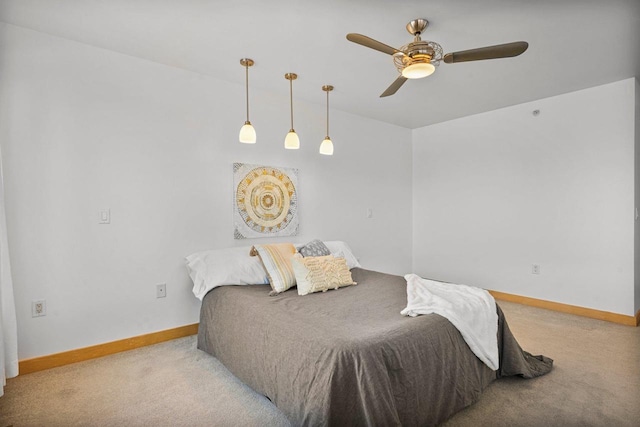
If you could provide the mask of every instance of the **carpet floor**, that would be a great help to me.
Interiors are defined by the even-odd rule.
[[[118,354],[8,379],[4,397],[0,397],[0,427],[48,426],[288,426],[288,421],[274,405],[239,381],[214,358],[196,349],[196,338],[192,336]],[[534,354],[544,354],[556,360],[551,374],[531,380],[508,378],[497,380],[487,388],[479,401],[455,415],[443,426],[524,426],[640,426],[640,329],[499,301],[511,329],[523,348]]]

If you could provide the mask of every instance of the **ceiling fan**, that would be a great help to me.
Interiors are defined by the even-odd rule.
[[[392,47],[366,36],[355,33],[349,33],[346,38],[350,41],[393,56],[394,64],[401,74],[379,97],[384,97],[392,95],[404,84],[407,79],[414,79],[426,77],[432,74],[442,59],[446,63],[453,63],[500,58],[513,57],[520,55],[528,49],[528,43],[524,41],[515,42],[467,50],[443,54],[443,49],[438,43],[431,41],[423,41],[420,36],[430,23],[425,19],[416,19],[409,22],[406,26],[407,31],[414,36],[414,40],[398,49]]]

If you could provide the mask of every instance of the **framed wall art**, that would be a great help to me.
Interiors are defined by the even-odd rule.
[[[240,239],[297,235],[299,226],[298,207],[298,169],[246,164],[242,163],[233,163],[233,172],[234,198],[233,202],[234,214],[234,239]]]

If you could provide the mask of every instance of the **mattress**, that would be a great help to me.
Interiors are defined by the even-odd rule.
[[[269,296],[269,288],[263,285],[247,286],[226,286],[213,289],[203,299],[198,338],[198,348],[216,357],[239,379],[268,398],[296,425],[322,426],[326,425],[385,426],[437,425],[477,400],[485,388],[496,378],[515,375],[530,379],[551,370],[552,360],[543,356],[533,356],[523,351],[511,333],[501,310],[497,307],[499,320],[498,337],[500,368],[496,371],[491,370],[473,354],[456,328],[443,317],[433,314],[412,318],[399,315],[407,302],[405,281],[403,277],[356,268],[351,271],[358,285],[299,297],[294,289],[275,296]]]

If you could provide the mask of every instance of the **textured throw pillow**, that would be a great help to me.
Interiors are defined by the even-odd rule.
[[[331,255],[318,257],[306,257],[296,254],[291,260],[295,274],[297,285],[298,295],[305,295],[315,292],[324,292],[330,289],[337,289],[341,287],[358,284],[353,279],[346,262],[345,258],[337,258]]]
[[[259,256],[266,272],[274,294],[283,292],[290,288],[296,284],[295,276],[291,262],[291,257],[295,254],[296,250],[292,243],[281,243],[277,244],[255,245],[251,248],[250,256]]]
[[[317,239],[310,242],[299,248],[299,253],[304,257],[315,257],[326,256],[331,254],[330,250],[327,247],[322,241]]]

